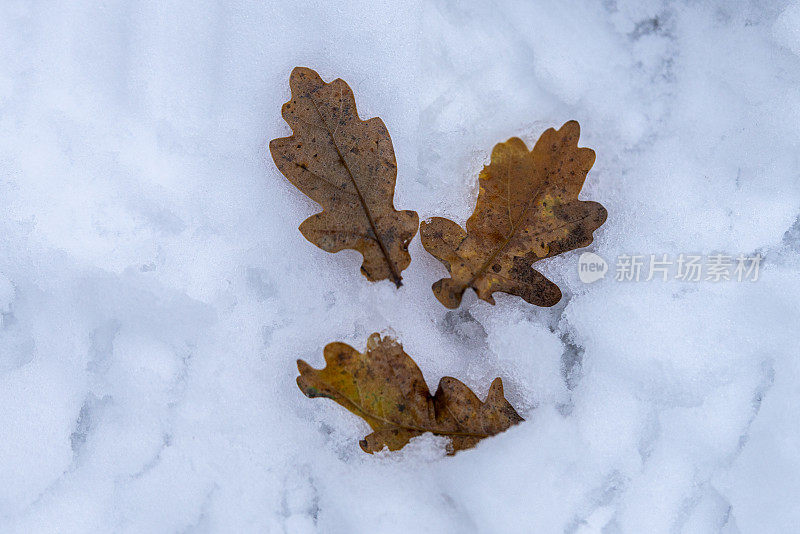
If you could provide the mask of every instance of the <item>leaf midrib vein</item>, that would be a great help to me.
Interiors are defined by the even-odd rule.
[[[356,410],[351,409],[365,419],[373,419],[387,424],[387,427],[381,428],[380,430],[395,428],[406,430],[410,430],[423,433],[428,432],[439,435],[466,437],[473,437],[484,438],[489,437],[493,434],[451,431],[440,429],[419,427],[414,425],[406,425],[369,412],[340,391],[333,385],[325,381],[320,379],[320,381],[334,391],[351,406]]]
[[[394,265],[390,257],[369,209],[352,172],[336,142],[334,134],[331,130],[325,118],[322,114],[313,97],[313,93],[309,93],[309,99],[324,125],[326,130],[330,137],[334,147],[354,186],[355,190],[370,226],[376,237],[377,242],[391,273],[393,281],[398,288],[402,285],[401,278]],[[339,109],[341,110],[341,99]]]
[[[467,287],[472,286],[475,281],[481,276],[482,276],[500,252],[504,250],[515,236],[519,225],[524,219],[531,206],[533,205],[543,190],[545,183],[539,189],[529,202],[524,207],[516,224],[512,224],[511,228],[508,235],[503,242],[490,256],[473,275],[467,284]],[[510,197],[507,203],[510,211]]]
[[[466,285],[469,287],[480,277],[485,273],[489,266],[494,260],[509,244],[514,238],[521,222],[523,221],[529,209],[535,202],[544,189],[545,183],[539,189],[534,197],[527,203],[519,217],[516,224],[513,225],[509,234],[502,243],[473,275]],[[545,233],[555,231],[571,224],[575,224],[588,218],[592,214],[588,214],[578,219],[571,220],[559,226],[532,234],[531,237],[537,237]],[[548,256],[544,256],[534,261],[546,258]]]

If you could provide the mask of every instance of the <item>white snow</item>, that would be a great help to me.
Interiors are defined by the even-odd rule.
[[[800,524],[800,359],[800,222],[800,2],[541,1],[453,2],[63,1],[4,0],[0,13],[0,532],[290,532],[785,533]],[[395,206],[465,222],[475,203],[478,173],[494,144],[517,134],[531,145],[543,130],[577,118],[582,126],[581,144],[598,152],[581,198],[601,201],[610,213],[591,250],[611,263],[607,277],[588,286],[577,278],[578,250],[545,262],[541,269],[561,286],[566,297],[552,309],[533,308],[514,296],[496,295],[496,307],[468,295],[457,312],[443,309],[429,288],[446,270],[414,240],[402,288],[364,280],[357,252],[329,255],[303,239],[296,226],[319,208],[281,177],[267,151],[268,140],[290,133],[279,112],[295,65],[314,67],[328,81],[341,76],[353,87],[362,117],[382,116],[392,136],[399,164]],[[454,457],[446,457],[444,438],[423,435],[399,453],[364,454],[357,445],[367,425],[329,400],[304,398],[295,383],[297,357],[321,367],[323,345],[338,339],[361,349],[373,331],[394,332],[421,367],[432,389],[444,374],[462,379],[482,397],[495,375],[527,421]],[[765,256],[757,282],[616,282],[613,262],[620,254],[716,254]]]

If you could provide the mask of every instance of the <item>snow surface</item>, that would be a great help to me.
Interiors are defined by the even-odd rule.
[[[65,1],[3,0],[0,14],[0,532],[286,532],[787,533],[800,525],[800,370],[798,328],[800,321],[800,3],[627,1],[447,2]],[[268,155],[267,142],[290,131],[279,115],[294,65],[314,67],[327,81],[340,76],[353,86],[362,117],[382,116],[392,136],[399,166],[395,206],[464,221],[475,205],[478,172],[495,143],[517,134],[531,144],[543,130],[575,118],[582,124],[582,143],[598,153],[581,198],[601,201],[610,213],[591,250],[609,260],[621,254],[738,253],[765,256],[758,282],[579,282],[576,251],[547,261],[542,269],[563,288],[566,297],[553,309],[532,308],[514,296],[498,295],[494,308],[470,294],[457,312],[444,309],[429,290],[445,269],[414,240],[403,287],[368,283],[357,271],[361,258],[352,250],[331,256],[302,239],[298,224],[319,209],[281,177]],[[444,438],[420,437],[399,453],[366,455],[357,447],[367,425],[330,401],[304,398],[294,383],[296,357],[321,367],[323,345],[340,339],[361,349],[371,331],[395,332],[434,388],[443,374],[461,378],[482,397],[496,375],[527,422],[454,457],[444,457]]]

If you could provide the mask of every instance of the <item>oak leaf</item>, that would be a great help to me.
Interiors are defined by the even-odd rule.
[[[530,152],[521,139],[515,137],[494,147],[490,162],[479,175],[479,193],[476,208],[466,224],[466,231],[453,221],[438,216],[423,223],[420,231],[423,247],[447,267],[452,276],[435,282],[432,289],[440,302],[449,308],[457,308],[466,289],[472,287],[481,299],[494,305],[493,293],[497,291],[517,295],[533,305],[552,306],[560,300],[561,292],[556,284],[531,267],[533,262],[588,245],[592,242],[592,232],[605,222],[607,215],[605,208],[597,202],[581,201],[577,198],[587,174],[596,159],[593,149],[577,147],[581,127],[576,121],[569,121],[558,130],[551,128],[543,133]]]
[[[407,444],[411,438],[427,432],[451,438],[449,453],[473,447],[480,440],[498,433],[523,420],[505,398],[501,378],[495,378],[484,403],[464,384],[453,377],[442,377],[435,395],[431,396],[421,371],[396,340],[374,333],[368,339],[366,351],[362,354],[347,344],[337,342],[328,344],[324,350],[326,366],[318,371],[300,359],[297,363],[300,375],[297,379],[298,386],[306,396],[330,398],[366,421],[374,431],[360,441],[361,449],[370,453],[382,450],[386,446],[390,450],[398,450]]]
[[[274,161],[281,173],[295,186],[323,207],[323,211],[306,219],[299,228],[304,237],[322,249],[331,253],[353,248],[363,255],[361,271],[371,281],[390,279],[399,287],[401,283],[401,273],[410,263],[408,245],[418,229],[418,217],[415,211],[396,211],[393,204],[397,167],[391,139],[383,121],[378,117],[363,121],[358,118],[353,92],[341,78],[326,84],[316,72],[308,68],[298,67],[290,75],[291,99],[282,106],[282,115],[293,131],[293,136],[271,140],[269,147]]]

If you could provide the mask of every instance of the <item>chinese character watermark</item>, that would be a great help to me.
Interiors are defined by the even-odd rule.
[[[616,269],[615,280],[620,281],[639,281],[641,276],[641,268],[643,264],[644,255],[635,255],[631,256],[627,255],[620,255],[617,260]]]
[[[747,281],[754,282],[758,280],[762,257],[758,254],[751,256],[740,254],[736,257],[720,253],[704,255],[681,253],[674,257],[667,254],[632,255],[624,254],[618,256],[615,265],[614,279],[619,282],[657,281],[708,282]],[[605,277],[609,264],[600,256],[591,252],[585,252],[580,256],[578,264],[579,278],[583,283],[592,283]]]

